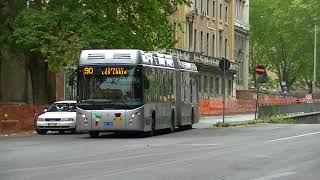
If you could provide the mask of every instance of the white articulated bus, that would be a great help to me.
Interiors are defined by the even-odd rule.
[[[167,129],[173,132],[176,127],[190,129],[194,123],[199,122],[199,115],[198,78],[196,65],[191,63],[181,61],[175,57],[166,54],[153,52],[145,52],[141,50],[127,49],[100,49],[98,50],[82,50],[77,71],[77,131],[89,131],[90,137],[98,137],[100,132],[114,132],[131,131],[144,132],[152,136],[157,129]]]

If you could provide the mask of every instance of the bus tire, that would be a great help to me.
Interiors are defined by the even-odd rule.
[[[195,120],[194,122],[194,111],[192,107],[191,118],[191,125],[194,124]]]
[[[156,121],[155,113],[153,110],[151,120],[151,130],[149,132],[149,136],[154,136],[155,135],[155,131],[156,127],[155,129]]]
[[[175,127],[174,116],[174,111],[172,111],[171,116],[170,129],[169,128],[170,133],[173,133],[175,131]]]
[[[99,132],[97,131],[89,131],[89,134],[91,138],[95,138],[99,137]]]

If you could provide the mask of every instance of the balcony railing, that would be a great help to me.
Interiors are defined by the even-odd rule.
[[[200,53],[195,52],[191,52],[180,49],[176,49],[173,51],[173,55],[177,56],[180,60],[195,63],[200,63],[204,65],[213,66],[218,68],[220,59],[219,58],[207,56]],[[237,66],[235,62],[231,61],[230,71],[231,70],[237,71]]]

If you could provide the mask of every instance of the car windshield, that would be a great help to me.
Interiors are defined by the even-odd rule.
[[[49,107],[47,112],[75,112],[76,110],[76,104],[74,103],[55,103],[53,104]]]
[[[141,68],[130,66],[132,67],[123,67],[127,74],[125,75],[111,76],[98,74],[88,75],[80,75],[79,94],[80,102],[87,103],[101,104],[102,103],[106,104],[121,105],[137,105],[142,103],[143,97],[142,93],[141,72]],[[94,71],[98,68],[100,69],[103,67],[95,67]]]

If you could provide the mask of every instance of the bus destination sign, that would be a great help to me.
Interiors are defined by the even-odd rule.
[[[127,69],[123,67],[90,67],[86,66],[82,68],[82,71],[85,76],[88,75],[95,75],[112,76],[127,76],[128,74],[128,69]]]

